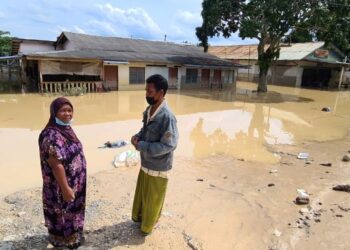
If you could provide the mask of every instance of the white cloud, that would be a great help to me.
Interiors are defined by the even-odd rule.
[[[201,25],[202,22],[202,18],[200,14],[198,13],[192,13],[188,11],[182,10],[178,10],[175,16],[177,21],[187,24],[196,25],[198,26]]]
[[[79,33],[83,34],[87,34],[88,33],[77,25],[74,25],[74,30]]]
[[[129,33],[132,33],[134,31],[137,33],[143,34],[154,35],[158,35],[162,33],[160,28],[157,23],[153,20],[145,10],[141,8],[137,8],[121,9],[117,7],[114,7],[110,4],[106,4],[102,5],[98,5],[99,9],[101,10],[108,20],[110,24],[114,27],[118,27],[121,29],[129,30]]]
[[[71,29],[63,26],[58,25],[57,28],[59,31],[60,32],[67,31],[67,32],[71,31]]]
[[[170,29],[170,34],[172,34],[176,36],[183,36],[185,35],[185,31],[184,33],[183,29],[176,25],[171,25],[169,31]]]
[[[117,31],[113,26],[111,23],[104,21],[93,20],[88,22],[89,26],[91,26],[93,30],[96,30],[97,32],[94,33],[102,33],[98,31],[103,31],[101,32],[105,34],[118,35],[126,35],[124,34],[118,34],[121,32],[117,32]]]

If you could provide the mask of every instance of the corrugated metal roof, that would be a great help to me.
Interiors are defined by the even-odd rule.
[[[52,51],[48,52],[27,54],[27,56],[35,57],[77,59],[92,59],[116,61],[152,62],[161,63],[169,63],[195,65],[208,66],[233,67],[240,67],[241,65],[233,63],[231,61],[222,59],[209,53],[204,53],[202,48],[200,47],[189,45],[184,45],[168,42],[152,41],[137,39],[120,38],[116,37],[105,37],[80,34],[68,32],[63,32],[59,39],[64,35],[69,41],[69,45],[74,49],[70,50]]]
[[[257,60],[258,58],[257,45],[234,45],[230,46],[210,46],[208,50],[209,53],[217,56],[224,59],[238,60],[242,59],[249,60]],[[312,42],[308,43],[297,43],[289,45],[286,44],[281,46],[280,55],[279,60],[301,60],[317,49],[318,49],[324,46],[324,42]]]

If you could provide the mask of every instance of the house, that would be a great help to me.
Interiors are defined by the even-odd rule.
[[[163,75],[167,79],[171,88],[181,89],[186,88],[207,88],[231,86],[235,84],[237,71],[240,65],[204,52],[202,48],[195,46],[165,42],[136,39],[97,36],[67,32],[62,32],[56,41],[47,41],[18,39],[13,41],[13,55],[21,55],[21,63],[23,71],[23,80],[27,88],[36,91],[46,91],[55,92],[66,87],[76,87],[85,86],[90,91],[97,91],[102,89],[115,90],[144,90],[147,77],[155,73]]]
[[[307,43],[282,44],[279,58],[273,64],[268,73],[268,83],[288,86],[305,87],[338,87],[350,84],[350,80],[349,63],[346,63],[346,56],[338,49],[333,44],[326,47],[324,42],[311,42]],[[257,45],[235,45],[231,46],[211,46],[208,51],[210,54],[215,55],[223,59],[231,60],[232,62],[251,66],[247,68],[240,68],[238,71],[238,80],[250,81],[257,82],[259,78],[259,67],[257,63],[258,58]]]

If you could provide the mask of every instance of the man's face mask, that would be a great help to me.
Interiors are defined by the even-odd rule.
[[[153,98],[155,97],[146,97],[146,100],[149,105],[154,105],[157,101]]]

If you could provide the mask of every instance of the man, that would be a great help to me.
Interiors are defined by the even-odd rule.
[[[133,203],[132,216],[133,221],[141,223],[141,231],[145,236],[151,233],[161,214],[167,187],[169,172],[172,168],[173,156],[173,152],[177,146],[178,138],[178,133],[175,116],[169,108],[164,98],[168,88],[168,81],[162,76],[157,74],[149,77],[146,81],[146,99],[149,105],[143,114],[143,126],[139,133],[135,135],[131,138],[131,142],[141,154],[141,168],[139,174]]]

